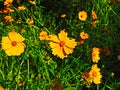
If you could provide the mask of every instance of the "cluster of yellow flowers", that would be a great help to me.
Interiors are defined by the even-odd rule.
[[[90,85],[93,81],[95,84],[100,84],[101,82],[101,80],[102,76],[100,72],[100,68],[98,68],[97,64],[93,64],[90,71],[83,74],[82,77],[83,78],[86,80],[85,83],[86,85]]]

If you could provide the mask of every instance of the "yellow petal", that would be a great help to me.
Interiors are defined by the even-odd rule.
[[[66,54],[69,54],[73,52],[73,49],[69,48],[65,46],[64,45],[64,50]]]
[[[25,38],[24,38],[19,34],[13,31],[9,32],[9,37],[11,41],[21,42],[25,40]]]
[[[10,37],[2,37],[2,43],[10,44],[11,42],[9,38]]]
[[[49,43],[51,48],[53,48],[60,47],[59,43],[56,43],[51,41],[50,43]]]
[[[58,36],[61,42],[62,41],[66,41],[67,37],[67,32],[66,34],[64,30],[62,30],[58,35]]]
[[[62,59],[64,59],[66,56],[65,51],[64,53],[63,48],[60,48],[58,54],[57,55]]]
[[[57,36],[53,35],[51,37],[51,41],[56,42],[60,42]]]
[[[13,45],[9,44],[3,43],[2,44],[1,43],[2,47],[3,50],[7,50],[13,47],[11,46]]]
[[[65,43],[66,46],[70,48],[76,48],[74,47],[78,44],[75,42],[75,39],[70,39],[72,40],[67,39]]]
[[[55,47],[57,48],[52,48],[52,53],[53,55],[57,55],[60,51],[61,47]]]

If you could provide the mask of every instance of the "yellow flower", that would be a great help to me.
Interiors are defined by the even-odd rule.
[[[18,6],[18,8],[16,9],[20,10],[24,10],[28,9],[24,6]]]
[[[5,0],[4,2],[4,6],[7,6],[8,7],[12,4],[13,0]]]
[[[4,18],[5,22],[13,22],[15,20],[10,16],[5,16]]]
[[[64,12],[62,15],[61,13],[61,18],[65,18],[66,16],[66,14]]]
[[[4,37],[2,37],[2,44],[1,42],[2,48],[8,56],[17,56],[24,52],[25,44],[22,42],[26,39],[24,38],[19,34],[13,31],[12,31],[8,33],[8,36]]]
[[[11,12],[14,12],[14,10],[8,7],[7,7],[3,10],[4,14],[7,14]]]
[[[37,4],[34,2],[36,1],[29,0],[28,2],[33,5]]]
[[[48,35],[49,34],[45,31],[41,31],[43,32],[40,32],[39,36],[40,40],[46,40],[46,39]]]
[[[88,39],[88,34],[83,31],[83,32],[80,33],[80,35],[81,39]]]
[[[95,65],[92,65],[92,67],[89,73],[91,80],[96,84],[100,84],[101,82],[101,80],[102,76],[100,72],[100,68],[98,68],[97,64],[93,64]]]
[[[54,36],[51,37],[50,44],[49,42],[51,49],[52,47],[52,54],[55,55],[56,55],[63,59],[64,58],[69,54],[73,52],[73,47],[74,49],[77,44],[75,41],[75,39],[70,39],[67,37],[67,33],[63,30],[58,34],[58,37],[54,35]]]
[[[78,16],[79,19],[83,21],[85,21],[87,18],[87,12],[85,11],[79,11]]]
[[[97,19],[98,18],[95,11],[92,11],[92,15],[91,13],[93,19]]]
[[[26,23],[33,24],[34,24],[34,20],[32,18],[28,18],[26,21]]]
[[[100,55],[99,57],[100,52],[99,48],[94,47],[92,50],[92,61],[98,63],[99,59],[100,61]]]

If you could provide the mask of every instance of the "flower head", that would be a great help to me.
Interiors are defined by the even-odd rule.
[[[7,6],[8,7],[12,4],[13,0],[5,0],[4,2],[4,6]]]
[[[97,64],[93,64],[95,65],[92,65],[92,67],[89,73],[91,80],[96,84],[100,84],[101,82],[101,80],[102,76],[100,72],[100,68],[98,68]]]
[[[46,40],[46,39],[48,35],[49,34],[45,31],[41,31],[43,32],[40,32],[39,36],[40,40]]]
[[[81,40],[82,39],[88,39],[88,37],[89,35],[83,31],[83,32],[80,33]]]
[[[23,42],[25,39],[19,34],[13,31],[12,31],[8,33],[8,36],[4,37],[2,37],[2,44],[1,42],[2,48],[8,56],[17,56],[24,52],[25,44]]]
[[[96,12],[94,11],[92,11],[92,15],[91,13],[93,19],[97,19],[98,18]]]
[[[26,10],[27,8],[24,6],[18,6],[17,10],[20,10],[18,11],[22,10]]]
[[[67,37],[67,33],[63,30],[58,34],[58,37],[54,35],[54,36],[51,37],[50,44],[49,42],[51,49],[52,47],[52,54],[55,55],[56,55],[63,59],[64,58],[69,54],[73,52],[73,47],[74,49],[77,44],[75,41],[75,39],[70,39]]]
[[[3,11],[4,14],[7,14],[11,12],[14,12],[14,10],[8,7],[6,7]]]
[[[10,16],[5,16],[4,18],[5,22],[13,22],[15,20]]]
[[[32,18],[28,18],[26,21],[26,23],[30,24],[34,24],[34,20]]]
[[[100,52],[99,48],[94,47],[92,50],[92,61],[98,63],[99,59],[100,61],[100,55],[99,57]]]
[[[95,22],[94,21],[90,23],[92,27],[96,28],[96,26],[97,26]]]
[[[34,2],[36,1],[29,0],[28,2],[33,5],[37,4]]]
[[[87,12],[85,11],[79,11],[78,16],[79,19],[83,21],[85,21],[87,18]]]

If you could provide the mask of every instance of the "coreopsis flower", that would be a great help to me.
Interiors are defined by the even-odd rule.
[[[92,27],[96,28],[96,26],[97,26],[95,22],[94,21],[90,23]]]
[[[4,90],[5,89],[1,86],[0,85],[0,90]]]
[[[85,39],[83,40],[88,39],[89,35],[83,31],[83,32],[80,33],[80,34],[81,39]]]
[[[99,57],[100,52],[99,48],[94,47],[92,50],[92,61],[96,63],[98,63],[99,59],[100,61],[100,55]]]
[[[94,11],[93,10],[91,14],[93,19],[97,19],[98,18],[96,12]]]
[[[13,22],[15,20],[10,16],[5,16],[4,19],[5,22]]]
[[[28,2],[33,5],[36,5],[35,1],[29,0]]]
[[[96,84],[100,84],[101,82],[101,80],[102,76],[100,72],[100,68],[98,68],[97,64],[93,64],[95,65],[92,65],[92,67],[89,73],[91,80]]]
[[[105,55],[109,55],[110,54],[110,50],[106,48],[103,48],[103,50],[105,54]]]
[[[90,76],[89,72],[85,72],[82,76],[82,78],[86,79],[85,80],[85,84],[87,85],[90,85],[92,82],[92,80]]]
[[[6,36],[2,37],[2,44],[1,42],[2,48],[8,56],[17,56],[24,52],[25,44],[22,42],[26,39],[24,38],[19,34],[14,31],[12,31],[8,33],[8,36],[4,37]]]
[[[64,12],[61,16],[61,18],[65,18],[66,16],[66,14]]]
[[[52,35],[52,37],[49,44],[50,44],[50,46],[52,49],[52,54],[55,55],[59,56],[61,59],[65,59],[63,58],[67,57],[67,55],[73,52],[73,50],[77,44],[75,41],[75,39],[70,39],[67,37],[67,33],[63,30],[58,34],[58,37],[54,35],[53,37]]]
[[[14,12],[14,10],[8,7],[6,7],[3,11],[4,14],[8,14],[9,13]]]
[[[4,2],[4,6],[7,6],[8,7],[12,4],[13,0],[5,0]]]
[[[25,10],[28,9],[24,6],[19,6],[18,5],[17,10],[22,11],[20,10]]]
[[[49,34],[45,31],[41,31],[43,32],[40,32],[39,37],[40,40],[46,40],[46,39],[48,35]]]
[[[85,11],[79,11],[78,16],[79,19],[83,21],[85,21],[87,18],[87,12]]]
[[[28,18],[26,21],[26,23],[33,24],[34,22],[35,21],[31,18]]]

